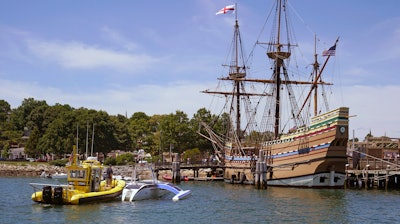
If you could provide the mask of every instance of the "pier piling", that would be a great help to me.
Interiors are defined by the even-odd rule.
[[[255,188],[260,189],[265,189],[267,188],[266,171],[266,164],[263,153],[260,149],[259,154],[259,158],[257,162],[256,163],[255,182]]]
[[[174,162],[172,162],[172,182],[175,183],[179,183],[181,181],[180,170],[180,164],[179,160],[180,162],[179,154],[177,153],[176,152]]]

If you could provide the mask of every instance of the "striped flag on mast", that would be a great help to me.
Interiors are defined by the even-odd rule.
[[[329,50],[326,50],[322,52],[322,56],[335,56],[336,47],[336,43],[335,45],[329,48]]]
[[[229,5],[219,10],[216,14],[216,15],[223,14],[230,14],[234,13],[235,9],[235,5]]]

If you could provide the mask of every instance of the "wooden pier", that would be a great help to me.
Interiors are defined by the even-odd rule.
[[[353,155],[358,153],[360,157],[354,156],[349,157],[346,169],[344,188],[361,189],[393,189],[400,190],[400,159],[395,158],[391,159],[381,159],[362,152],[353,151]],[[181,181],[181,170],[192,170],[193,174],[188,178],[189,180],[204,181],[222,181],[223,177],[224,167],[216,163],[201,163],[197,164],[176,162],[166,163],[155,163],[154,171],[158,174],[160,171],[169,170],[172,172],[172,181],[176,183]],[[259,168],[256,172],[256,188],[266,188],[266,182],[263,181],[265,177],[266,168],[265,164],[258,164]],[[199,177],[199,171],[203,169],[210,169],[210,175]],[[179,157],[174,160],[179,162]]]
[[[396,171],[390,170],[348,170],[346,173],[345,188],[372,189],[400,189],[400,171],[394,170]]]
[[[181,177],[180,171],[183,170],[190,170],[194,171],[192,177],[187,178],[190,180],[201,181],[223,181],[223,177],[222,176],[224,167],[214,163],[189,164],[185,163],[156,163],[155,166],[154,170],[157,175],[158,175],[159,171],[168,170],[172,171],[172,177],[176,176],[172,180],[172,182],[177,183],[179,183],[182,178]],[[202,169],[207,169],[211,170],[210,175],[205,177],[200,177],[198,172]],[[220,174],[219,171],[223,171]]]
[[[381,159],[367,154],[362,152],[353,151],[353,157],[350,158],[348,164],[346,164],[346,171],[345,188],[364,189],[386,189],[384,190],[393,189],[400,190],[400,162],[397,158],[389,159]],[[354,156],[355,153],[360,155]]]

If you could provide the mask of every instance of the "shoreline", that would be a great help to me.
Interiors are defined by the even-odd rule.
[[[0,177],[40,177],[43,171],[47,174],[66,173],[67,169],[64,167],[55,166],[44,163],[37,163],[31,164],[28,162],[24,163],[14,163],[10,164],[4,163],[0,163]],[[123,166],[113,166],[114,175],[118,175],[126,177],[132,177],[132,167],[128,165]],[[187,170],[181,170],[181,176],[193,177],[193,171]],[[172,174],[172,171],[168,170],[160,171],[158,178],[160,179],[165,174]],[[200,170],[199,177],[206,177],[206,172]],[[142,173],[143,176],[147,178],[151,177],[150,171],[149,173]]]
[[[33,177],[39,177],[42,173],[44,171],[47,173],[51,174],[58,173],[63,173],[67,172],[65,167],[61,167],[45,164],[36,164],[32,165],[28,163],[16,164],[9,164],[1,163],[0,166],[0,177],[3,176],[9,177],[11,176],[20,177],[18,176]]]

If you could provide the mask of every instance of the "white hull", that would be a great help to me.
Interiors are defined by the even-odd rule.
[[[131,183],[127,184],[123,191],[122,196],[122,201],[134,201],[143,200],[156,199],[160,198],[169,193],[170,192],[164,189],[160,189],[156,184],[151,184],[139,182],[135,182],[137,183]]]
[[[139,182],[135,182],[127,184],[122,193],[122,201],[136,201],[143,200],[156,199],[161,198],[169,193],[175,194],[172,200],[176,201],[179,200],[184,199],[191,195],[191,190],[183,190],[176,186],[170,183],[156,182],[158,183]]]
[[[51,176],[51,178],[56,179],[67,179],[67,174],[62,173],[60,174],[55,174]]]
[[[136,181],[137,175],[136,176],[137,167],[134,168],[132,177],[133,181],[127,184],[123,190],[122,195],[122,201],[137,201],[142,200],[157,199],[162,197],[170,193],[174,194],[173,200],[175,201],[186,198],[186,197],[190,196],[191,192],[190,190],[184,190],[170,183],[162,182],[157,180],[156,176],[151,167],[139,167],[142,168],[146,168],[150,170],[153,178],[152,179],[142,180]]]
[[[40,177],[45,178],[60,179],[66,179],[68,175],[65,173],[56,173],[52,175],[50,174],[48,174],[44,171],[43,171],[40,176]]]
[[[117,180],[118,180],[133,181],[132,177],[125,176],[119,175],[113,175],[113,178]]]
[[[319,174],[311,175],[306,176],[276,180],[268,180],[267,182],[267,186],[272,186],[293,187],[317,188],[341,188],[344,186],[345,176],[344,174],[339,174],[337,173],[332,175],[331,173],[323,173]],[[320,182],[321,178],[325,180],[324,182]],[[334,181],[336,178],[336,182]]]

